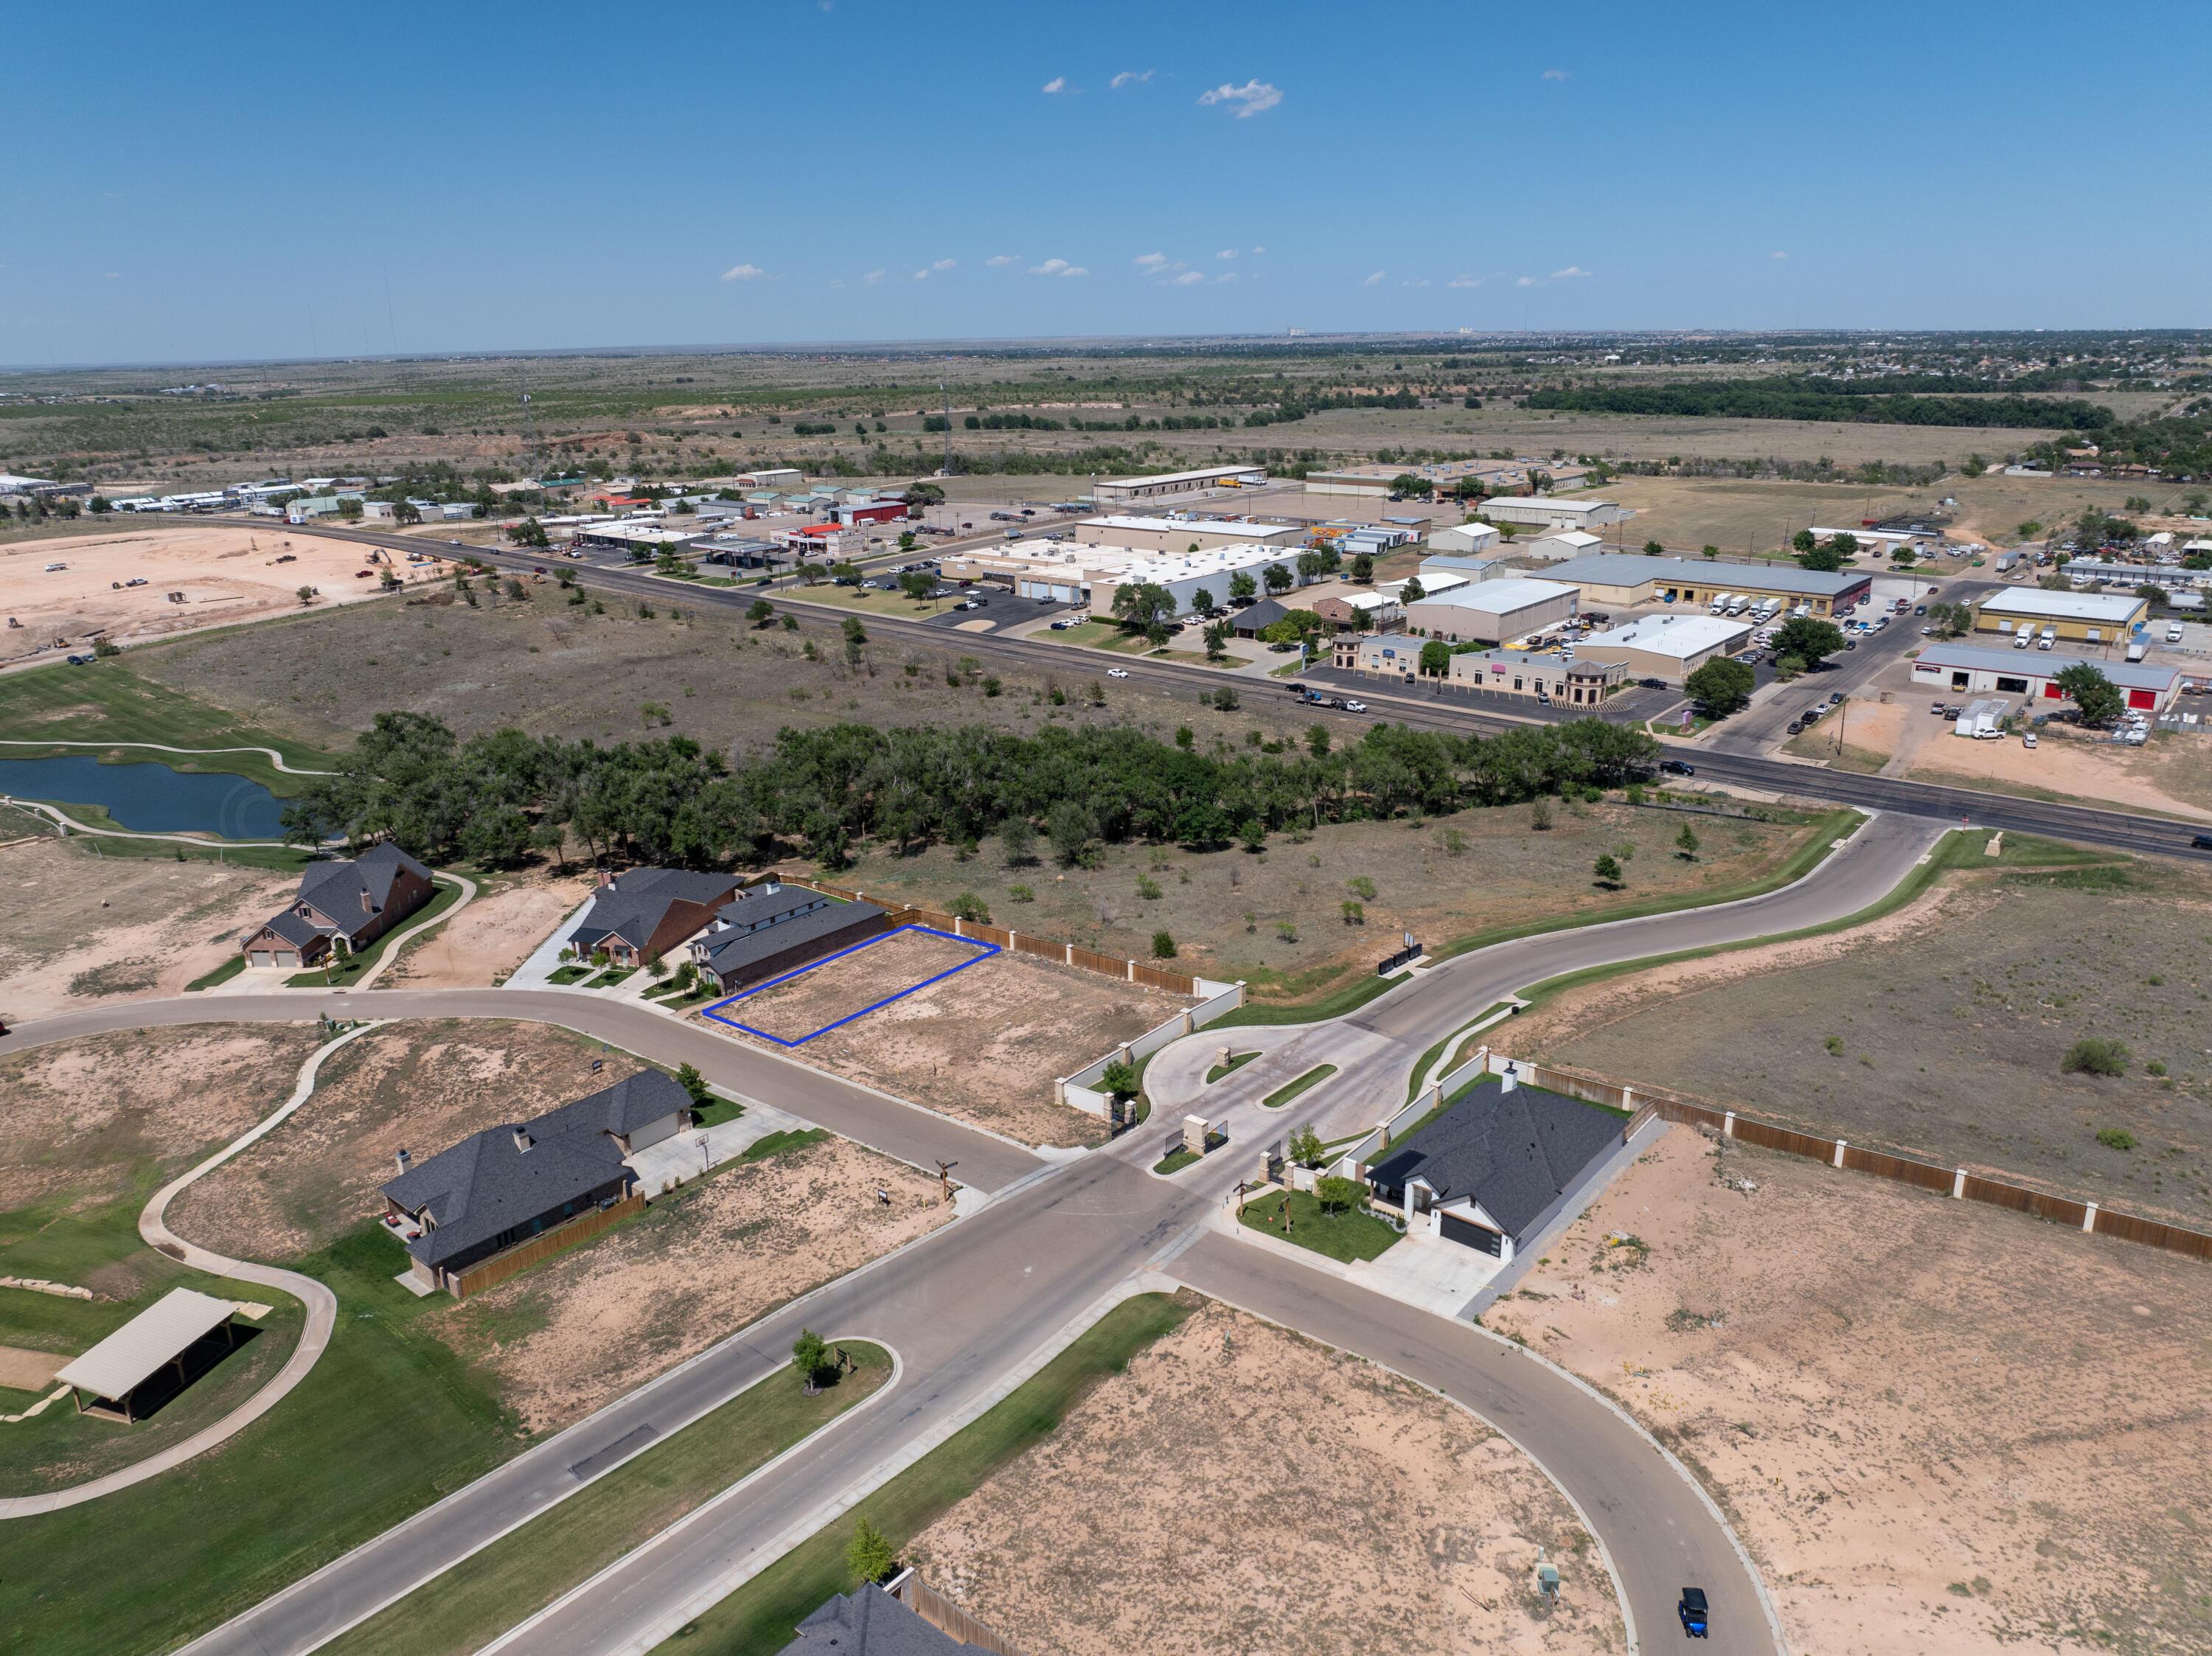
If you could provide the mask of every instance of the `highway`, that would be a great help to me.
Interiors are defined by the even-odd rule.
[[[643,1649],[986,1406],[1146,1271],[1159,1271],[1446,1391],[1529,1449],[1585,1513],[1646,1636],[1666,1628],[1675,1588],[1694,1580],[1715,1597],[1720,1650],[1773,1650],[1759,1585],[1716,1510],[1632,1424],[1561,1372],[1485,1334],[1210,1233],[1207,1221],[1279,1125],[1260,1102],[1287,1058],[1279,1050],[1212,1089],[1206,1111],[1229,1123],[1232,1146],[1170,1181],[1151,1175],[1157,1128],[1059,1164],[977,1130],[641,1007],[552,991],[393,991],[177,998],[99,1007],[27,1024],[0,1040],[0,1055],[82,1034],[187,1022],[298,1020],[316,1010],[336,1016],[526,1018],[556,1022],[667,1064],[694,1062],[708,1079],[924,1167],[957,1162],[959,1179],[998,1196],[981,1211],[746,1328],[204,1636],[189,1649],[264,1656],[309,1650],[781,1366],[799,1325],[884,1343],[898,1355],[898,1378],[879,1397],[701,1513],[633,1553],[536,1622],[513,1647],[565,1656]],[[1909,871],[1939,829],[1927,822],[1881,819],[1796,885],[1744,902],[1520,940],[1449,961],[1340,1021],[1291,1031],[1302,1047],[1358,1056],[1403,1097],[1403,1074],[1419,1052],[1530,977],[1814,925],[1863,908]]]
[[[1695,766],[1698,779],[1869,810],[1905,813],[2142,853],[2206,859],[2212,852],[2191,846],[2198,828],[2185,821],[1845,772],[1717,746],[1683,746],[1679,755]],[[1399,695],[1378,688],[1364,693],[1371,717],[1311,707],[1306,712],[1315,719],[1365,727],[1379,719],[1463,733],[1490,734],[1528,724],[1499,713],[1467,709],[1425,697]],[[577,567],[571,570],[581,583],[659,603],[742,611],[762,594],[751,587],[707,587],[656,577],[645,569]],[[1131,656],[1100,659],[1097,670],[1116,664],[1148,686],[1200,695],[1228,684],[1244,695],[1269,694],[1250,680],[1231,678],[1208,668]],[[957,648],[1063,674],[1089,664],[1073,646],[980,631],[957,634]],[[1917,635],[1894,627],[1850,656],[1855,664],[1844,676],[1823,673],[1809,682],[1839,688],[1877,670]],[[941,626],[871,613],[864,617],[872,635],[943,646],[953,641]],[[524,573],[559,563],[556,555],[469,547],[466,555],[501,568]],[[375,531],[317,528],[316,533],[406,550],[425,550],[439,543]],[[780,589],[774,601],[833,621],[854,612],[807,602]],[[1869,658],[1863,670],[1854,661],[1861,653]]]

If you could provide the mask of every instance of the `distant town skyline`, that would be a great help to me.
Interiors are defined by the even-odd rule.
[[[223,26],[140,4],[27,16],[6,145],[17,231],[0,248],[0,363],[22,367],[549,349],[1239,334],[1641,330],[2166,328],[2202,324],[2211,231],[2196,211],[2197,155],[2169,100],[2118,91],[2096,100],[2094,144],[2039,134],[2033,95],[2069,66],[2053,52],[2078,17],[2054,5],[1926,9],[1880,4],[1840,12],[1718,4],[1685,18],[1618,4],[1561,20],[1432,3],[1368,14],[1315,5],[1121,6],[1053,15],[1003,4],[915,10],[868,0],[801,0],[737,10],[677,6],[597,48],[607,16],[574,6],[386,9],[368,36],[355,17],[305,12]],[[2202,58],[2212,26],[2202,7],[2136,3],[2112,21],[2178,63]]]

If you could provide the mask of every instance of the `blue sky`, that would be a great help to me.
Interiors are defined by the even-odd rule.
[[[2021,4],[1598,6],[880,3],[878,0],[787,0],[611,10],[565,3],[185,8],[96,3],[18,15],[0,160],[13,199],[0,249],[0,363],[169,361],[591,346],[1246,331],[1480,328],[2167,326],[2205,325],[2209,247],[2200,113],[2124,65],[2203,64],[2212,44],[2212,8],[2116,3],[2099,15]]]

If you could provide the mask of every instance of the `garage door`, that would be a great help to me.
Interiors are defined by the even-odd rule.
[[[2148,689],[2131,688],[2128,693],[2128,704],[2130,708],[2148,710],[2154,708],[2156,702],[2155,693]]]
[[[300,962],[296,953],[289,951],[277,951],[275,955],[275,964],[281,967],[296,967]]]
[[[1502,1254],[1502,1239],[1498,1232],[1446,1214],[1441,1216],[1441,1234],[1444,1238],[1494,1256]]]
[[[272,954],[266,950],[249,952],[249,964],[254,967],[265,968],[274,964]]]

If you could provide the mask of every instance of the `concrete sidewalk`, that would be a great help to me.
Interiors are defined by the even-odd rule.
[[[543,989],[562,986],[550,984],[551,974],[565,963],[559,958],[569,936],[596,896],[589,896],[563,917],[536,949],[509,976],[500,987],[506,989]]]

